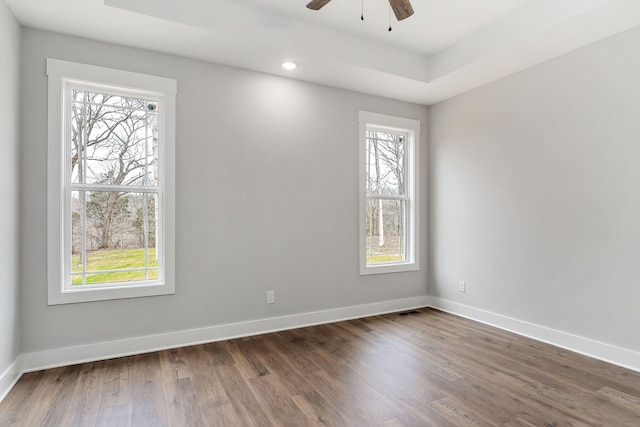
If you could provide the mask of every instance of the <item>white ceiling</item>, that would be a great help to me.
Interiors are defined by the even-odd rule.
[[[392,21],[393,31],[389,32],[389,8],[387,0],[364,0],[365,21],[360,20],[361,0],[333,0],[319,12],[305,8],[305,0],[5,0],[23,25],[110,42],[164,52],[412,102],[431,104],[469,90],[615,34],[640,25],[640,0],[411,0],[416,14],[401,22]],[[279,65],[284,60],[294,60],[300,67],[292,72],[283,71]]]
[[[399,23],[392,17],[393,32],[388,32],[390,6],[387,0],[334,0],[324,7],[320,12],[312,11],[303,6],[308,0],[237,0],[237,2],[255,7],[314,25],[318,25],[346,34],[420,55],[431,55],[450,46],[496,20],[514,11],[528,0],[413,0],[412,5],[416,13],[412,18]],[[365,21],[359,20],[364,6]]]

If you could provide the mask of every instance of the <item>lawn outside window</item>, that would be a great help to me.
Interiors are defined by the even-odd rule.
[[[359,115],[360,131],[360,275],[409,271],[419,270],[418,229],[419,231],[417,165],[420,122],[415,120],[361,111]]]
[[[48,301],[50,305],[175,293],[174,276],[174,210],[175,106],[176,80],[58,60],[47,59],[49,85],[48,200]]]

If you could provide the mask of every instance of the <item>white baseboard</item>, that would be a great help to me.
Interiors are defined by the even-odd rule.
[[[597,359],[629,369],[640,372],[640,353],[608,344],[538,325],[465,305],[431,296],[431,306],[437,309],[512,332],[524,336]]]
[[[27,372],[125,356],[230,339],[334,322],[430,306],[430,296],[415,297],[347,307],[257,320],[140,337],[36,352],[22,354],[22,371]]]
[[[3,400],[19,379],[23,372],[22,367],[22,359],[19,355],[14,361],[0,376],[0,402]]]

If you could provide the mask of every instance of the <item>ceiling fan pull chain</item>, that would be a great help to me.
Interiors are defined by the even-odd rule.
[[[364,21],[364,0],[361,0],[361,20]]]
[[[391,20],[391,14],[392,10],[390,5],[389,8],[389,26],[388,31],[390,32],[392,31]]]

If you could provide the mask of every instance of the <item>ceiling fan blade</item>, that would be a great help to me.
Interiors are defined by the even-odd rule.
[[[308,8],[314,10],[318,10],[320,9],[327,4],[330,0],[312,0],[305,6]]]
[[[413,15],[414,11],[409,0],[389,0],[390,5],[398,21],[405,19]]]

